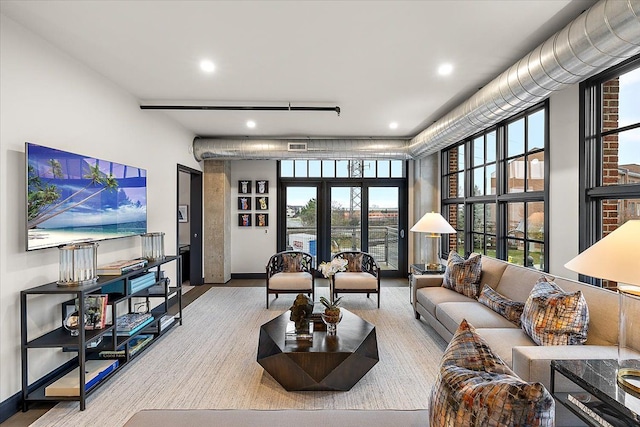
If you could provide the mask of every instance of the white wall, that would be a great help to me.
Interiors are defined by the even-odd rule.
[[[58,249],[25,252],[25,173],[24,142],[30,142],[146,168],[148,173],[148,230],[165,232],[165,253],[175,253],[176,241],[176,162],[199,170],[199,165],[188,150],[194,135],[182,128],[168,122],[162,114],[140,110],[136,99],[97,73],[81,64],[8,18],[0,15],[0,309],[0,402],[20,391],[20,290],[57,280],[58,271]],[[60,325],[60,308],[55,298],[30,297],[28,324],[34,336]],[[140,255],[140,238],[133,237],[101,242],[98,249],[98,263]],[[71,356],[52,350],[30,350],[30,382],[52,370]]]
[[[277,248],[276,218],[277,214],[277,162],[273,160],[239,160],[231,162],[231,270],[232,274],[241,273],[263,273],[270,256],[276,252]],[[252,208],[250,212],[252,216],[252,227],[238,227],[238,184],[240,180],[252,180]],[[255,227],[255,213],[264,213],[256,210],[256,197],[258,197],[255,180],[269,180],[268,194],[269,200],[268,210],[269,220],[268,227]]]
[[[549,99],[550,119],[550,142],[549,146],[550,168],[549,223],[549,272],[555,275],[568,278],[577,279],[577,274],[564,268],[564,264],[578,254],[579,214],[579,85],[577,84],[554,94]]]

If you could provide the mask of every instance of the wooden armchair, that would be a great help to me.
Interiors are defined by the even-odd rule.
[[[308,253],[300,251],[283,251],[273,255],[266,266],[266,308],[269,309],[269,294],[275,294],[277,298],[280,293],[289,293],[294,294],[305,293],[311,296],[313,301],[315,293],[315,281],[313,265],[313,257]]]
[[[373,256],[365,252],[357,251],[343,251],[334,255],[333,258],[339,258],[347,260],[347,271],[334,274],[331,281],[331,296],[332,300],[337,297],[339,293],[366,293],[368,299],[371,293],[378,293],[377,306],[380,307],[380,269]]]

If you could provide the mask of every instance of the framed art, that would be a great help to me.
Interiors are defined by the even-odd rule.
[[[239,197],[238,198],[238,210],[246,211],[247,210],[251,210],[251,197],[243,196]]]
[[[268,206],[269,198],[266,196],[262,196],[260,197],[256,197],[255,200],[255,209],[258,210],[268,210]]]
[[[256,193],[259,194],[266,194],[269,192],[268,187],[268,181],[266,180],[256,180]]]
[[[249,227],[252,225],[251,222],[251,215],[250,213],[246,213],[244,214],[238,214],[238,225],[241,227]]]
[[[238,181],[238,193],[241,194],[251,194],[252,190],[252,182],[249,180],[242,180]]]
[[[255,216],[255,221],[256,227],[267,227],[268,225],[268,214],[260,213],[256,213]]]
[[[178,222],[183,223],[187,223],[188,221],[188,205],[179,205],[178,208]]]

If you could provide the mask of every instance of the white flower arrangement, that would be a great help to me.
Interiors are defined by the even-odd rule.
[[[347,260],[340,258],[335,258],[330,262],[322,262],[318,267],[321,272],[325,278],[329,278],[338,272],[342,272],[346,271],[346,269],[348,262]]]

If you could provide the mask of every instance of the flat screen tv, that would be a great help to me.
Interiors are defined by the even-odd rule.
[[[147,232],[146,170],[110,161],[42,146],[27,142],[25,149],[27,180],[27,204],[26,208],[27,250],[31,250],[54,247],[75,242],[95,241],[143,234]]]

